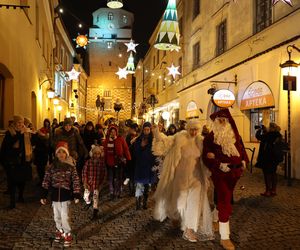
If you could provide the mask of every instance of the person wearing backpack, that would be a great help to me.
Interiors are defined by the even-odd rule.
[[[261,195],[267,197],[271,197],[276,195],[277,179],[277,175],[276,173],[278,164],[283,161],[283,155],[284,153],[282,148],[283,140],[282,136],[280,133],[280,127],[275,123],[270,123],[269,128],[263,126],[259,127],[256,133],[256,137],[260,142],[260,146],[256,166],[262,168],[264,176],[265,186],[265,192],[261,193]]]

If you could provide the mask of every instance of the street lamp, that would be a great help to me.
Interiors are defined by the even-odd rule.
[[[294,49],[300,53],[300,49],[294,45],[289,45],[288,47],[287,45],[288,60],[282,64],[280,64],[281,69],[282,67],[283,79],[283,89],[288,91],[287,92],[287,96],[288,114],[288,120],[287,139],[288,147],[289,149],[287,153],[287,168],[288,184],[290,187],[291,183],[291,111],[290,104],[291,102],[290,91],[295,91],[296,89],[296,77],[297,67],[300,65],[291,59],[291,54],[293,49]]]

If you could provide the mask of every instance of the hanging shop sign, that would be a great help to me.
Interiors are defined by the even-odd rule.
[[[221,90],[217,90],[212,97],[212,100],[215,105],[222,108],[227,108],[232,106],[235,102],[235,97],[233,93],[230,90],[226,89],[219,89]]]
[[[199,112],[197,106],[197,104],[193,101],[192,101],[188,103],[186,111],[186,117],[188,118],[199,117]]]
[[[252,83],[246,88],[241,101],[240,110],[246,110],[259,108],[274,107],[275,105],[274,97],[272,92],[270,88],[265,82],[261,81],[256,81]]]

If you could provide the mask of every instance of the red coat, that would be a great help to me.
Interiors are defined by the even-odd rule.
[[[249,160],[241,139],[240,137],[236,139],[235,145],[240,155],[241,156],[232,156],[230,157],[222,152],[222,147],[219,145],[214,143],[214,133],[210,132],[205,138],[203,142],[203,161],[204,163],[212,172],[219,171],[220,163],[228,163],[234,165],[242,164],[241,163],[242,159],[243,160],[248,164]],[[207,153],[208,153],[211,152],[215,154],[215,158],[213,159],[208,159],[207,157]]]
[[[106,138],[103,144],[104,148],[105,156],[105,161],[107,165],[108,166],[112,167],[119,164],[120,160],[124,158],[127,160],[131,160],[131,157],[128,146],[125,140],[122,136],[119,136],[113,141],[114,145],[114,154],[108,152],[108,148],[107,145],[109,142],[109,138]]]

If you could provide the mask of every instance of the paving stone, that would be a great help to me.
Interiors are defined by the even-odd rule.
[[[152,214],[153,200],[150,201],[148,210],[135,211],[135,199],[126,195],[116,201],[110,201],[107,192],[102,191],[101,206],[98,220],[91,222],[89,218],[93,210],[82,211],[83,203],[71,206],[72,228],[78,241],[74,243],[72,249],[141,249],[145,250],[156,249],[212,249],[217,250],[222,249],[219,244],[219,238],[217,234],[215,241],[191,243],[182,239],[180,230],[173,229],[169,221],[162,223],[153,220]],[[283,249],[292,250],[300,249],[300,201],[299,197],[300,191],[300,181],[294,181],[292,186],[288,187],[285,180],[280,176],[278,183],[278,196],[271,198],[266,198],[259,195],[263,188],[263,177],[259,171],[252,174],[246,172],[237,185],[234,196],[234,207],[231,222],[232,238],[238,249],[264,249],[279,250]],[[17,209],[9,210],[4,209],[8,201],[8,197],[1,193],[0,198],[0,249],[63,249],[62,244],[55,243],[52,247],[49,239],[53,236],[55,227],[51,205],[40,206],[38,200],[38,189],[35,184],[27,185],[25,196],[26,203],[17,205]],[[0,179],[0,192],[4,190],[4,181]],[[243,185],[245,189],[239,189]]]

